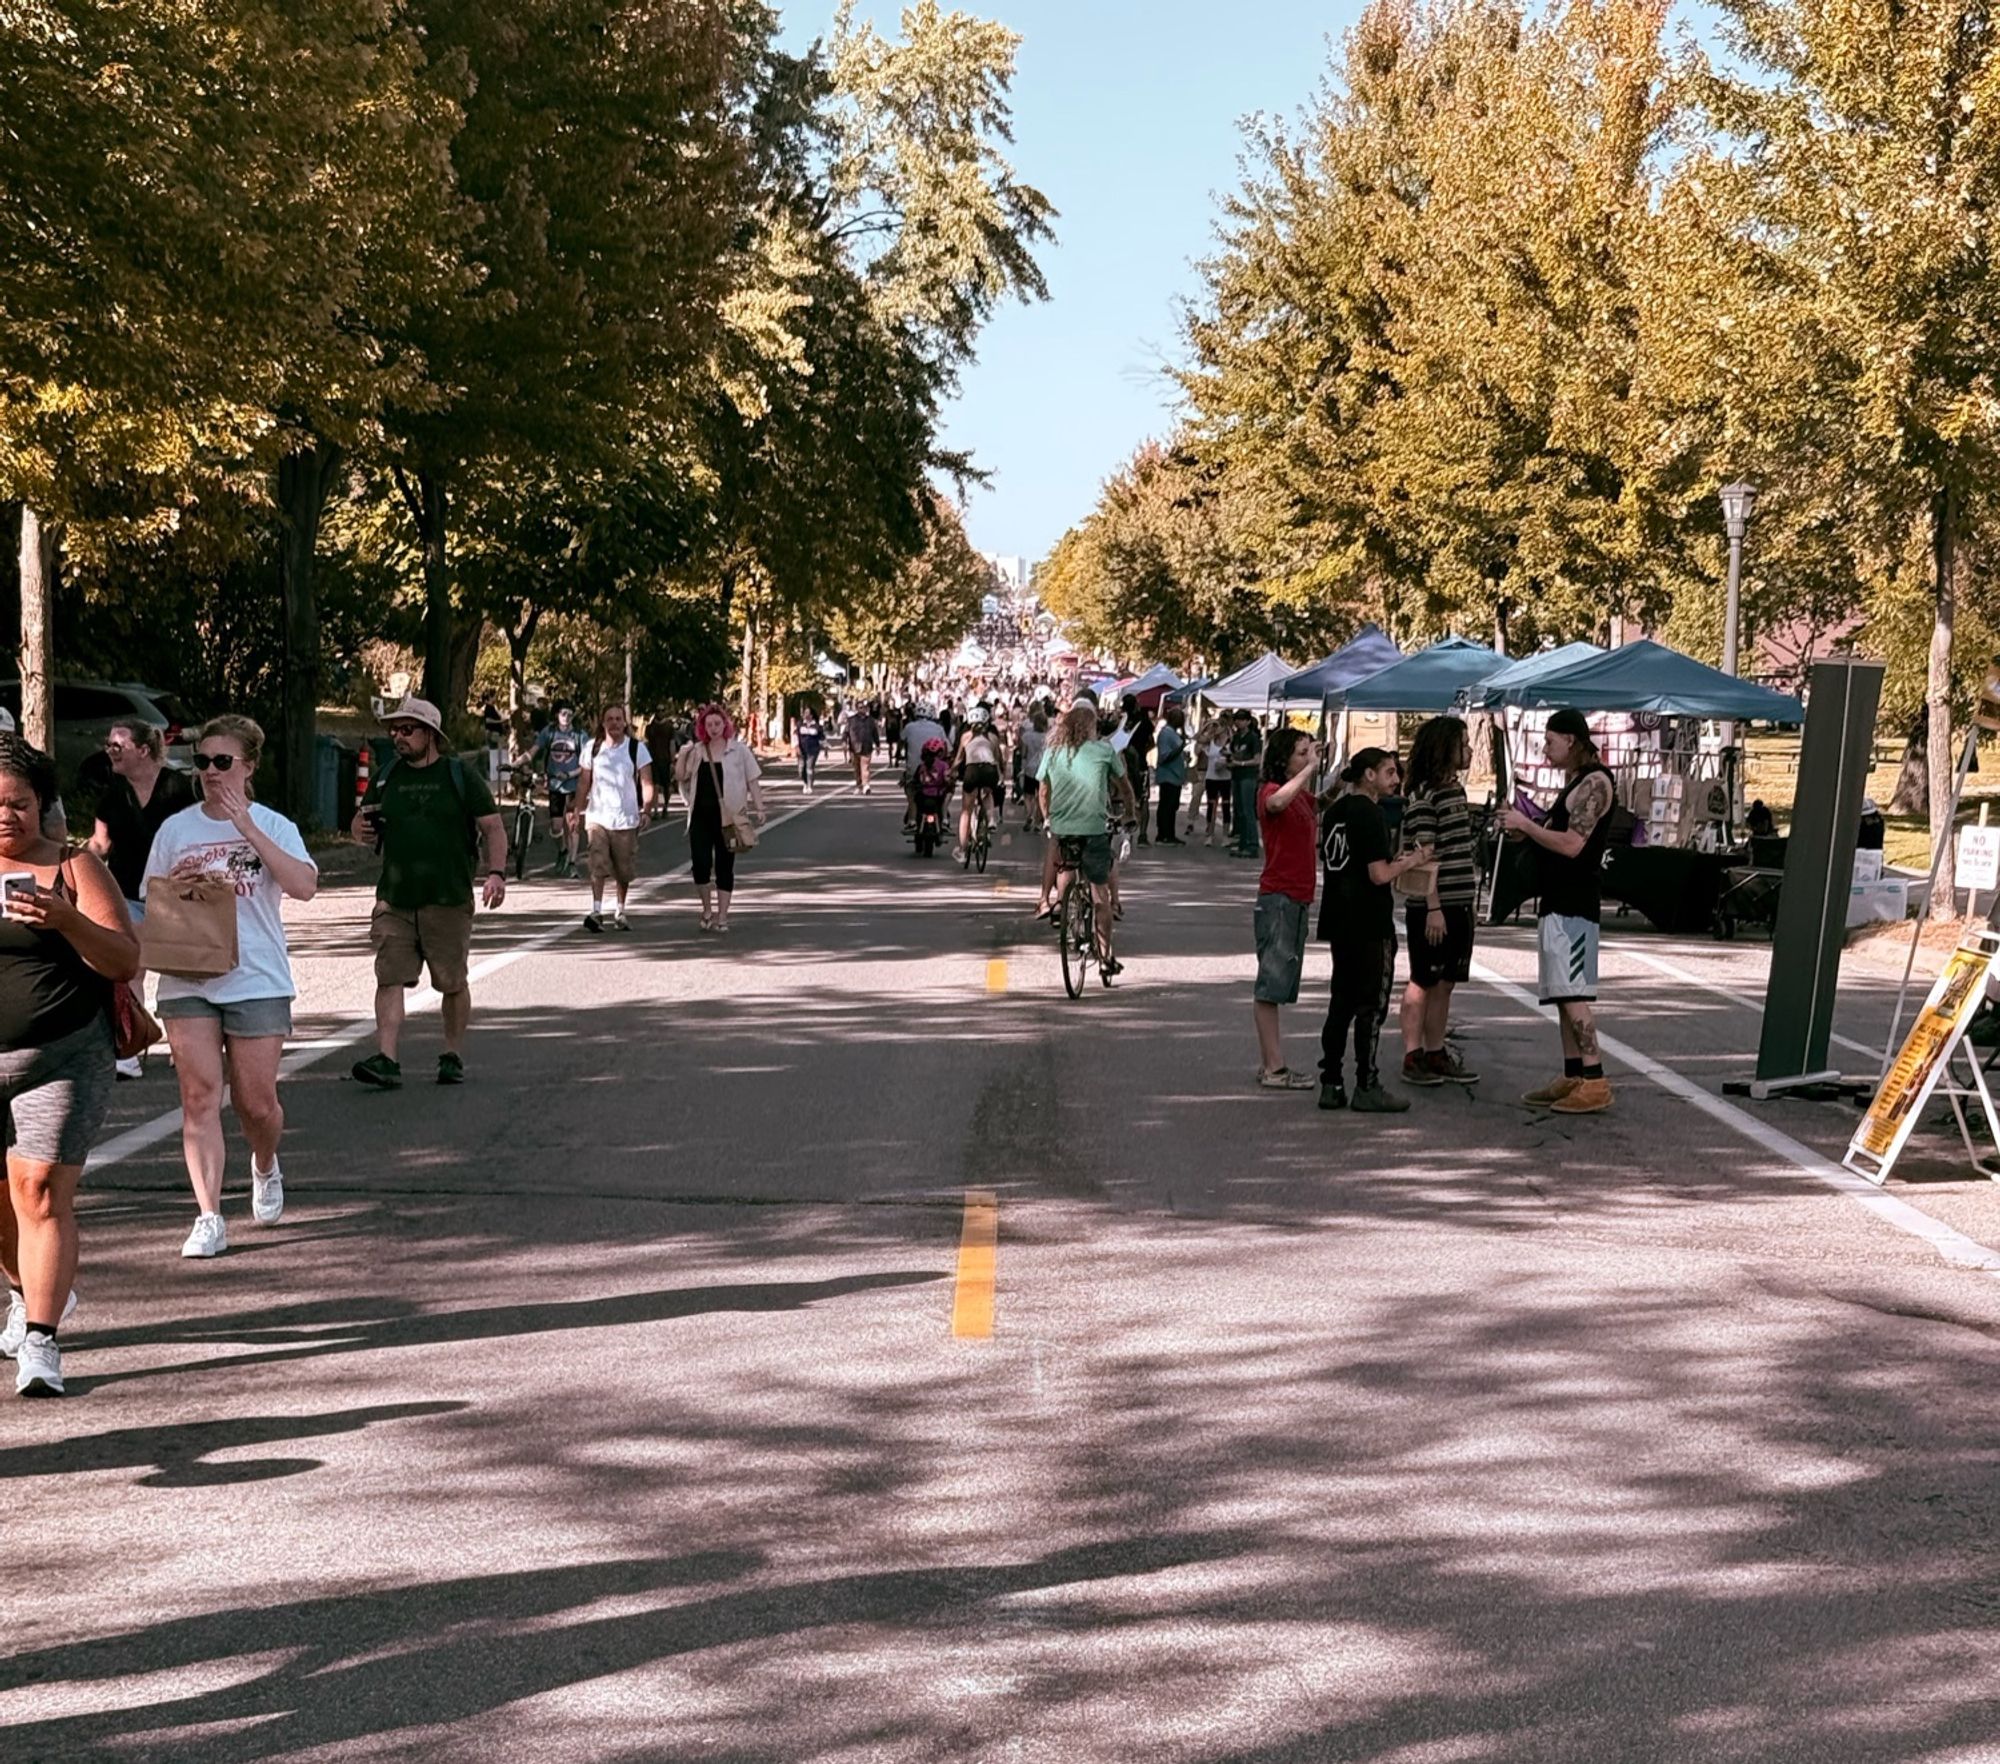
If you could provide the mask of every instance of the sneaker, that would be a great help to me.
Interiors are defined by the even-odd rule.
[[[462,1055],[448,1050],[439,1054],[436,1080],[439,1085],[461,1085],[465,1079],[465,1069]]]
[[[25,1339],[17,1359],[16,1391],[21,1396],[60,1396],[64,1394],[60,1349],[56,1341],[38,1332]]]
[[[1470,1086],[1480,1082],[1480,1074],[1466,1067],[1458,1055],[1447,1048],[1427,1055],[1427,1060],[1432,1070],[1445,1081]]]
[[[1441,1086],[1448,1080],[1431,1066],[1426,1055],[1419,1053],[1405,1054],[1401,1074],[1404,1083],[1431,1088]]]
[[[1584,1081],[1580,1077],[1564,1074],[1546,1085],[1525,1094],[1522,1098],[1523,1103],[1532,1107],[1551,1107],[1565,1098]]]
[[[585,915],[582,922],[585,929],[594,934],[602,934],[604,927],[601,912],[594,910]]]
[[[226,1227],[222,1216],[218,1213],[204,1213],[199,1216],[183,1245],[181,1256],[190,1259],[211,1258],[224,1252],[227,1246]]]
[[[1260,1070],[1257,1081],[1259,1088],[1286,1091],[1310,1090],[1318,1088],[1318,1081],[1309,1074],[1293,1071],[1286,1066],[1273,1070]]]
[[[16,1357],[26,1336],[28,1320],[24,1297],[20,1293],[10,1291],[5,1325],[0,1327],[0,1355],[10,1359]],[[57,1327],[67,1324],[77,1307],[77,1294],[73,1289],[68,1296]]]
[[[1611,1106],[1612,1094],[1607,1078],[1580,1078],[1569,1093],[1551,1105],[1553,1112],[1574,1115],[1602,1112]]]
[[[350,1077],[364,1085],[385,1090],[399,1088],[403,1082],[399,1062],[381,1053],[377,1052],[351,1066]]]
[[[1409,1099],[1393,1095],[1376,1082],[1357,1088],[1349,1105],[1353,1112],[1401,1113],[1409,1111],[1412,1105]]]
[[[284,1209],[284,1195],[282,1171],[275,1162],[269,1172],[259,1175],[253,1162],[251,1173],[253,1219],[261,1225],[274,1225],[281,1220]]]
[[[620,909],[615,914],[612,922],[614,929],[620,932],[630,932],[631,926],[626,910]]]
[[[116,1077],[121,1080],[136,1080],[143,1077],[143,1066],[140,1056],[118,1059],[115,1063]]]
[[[1343,1084],[1339,1082],[1323,1082],[1320,1087],[1318,1103],[1318,1107],[1323,1110],[1341,1110],[1349,1107],[1349,1099]]]

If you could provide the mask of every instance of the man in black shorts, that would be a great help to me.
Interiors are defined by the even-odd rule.
[[[544,765],[548,791],[548,807],[551,834],[559,850],[554,872],[558,876],[575,873],[576,817],[572,814],[580,775],[583,740],[581,732],[575,728],[573,708],[567,703],[557,704],[553,721],[543,729],[536,744],[535,759]]]

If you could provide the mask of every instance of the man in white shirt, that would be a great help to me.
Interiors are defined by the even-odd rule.
[[[635,876],[638,829],[653,807],[655,796],[650,749],[632,735],[628,711],[624,705],[612,705],[603,712],[598,737],[586,745],[581,756],[578,790],[589,841],[588,868],[593,904],[583,923],[590,932],[603,932],[602,903],[606,880],[615,880],[617,905],[613,923],[616,930],[629,930],[626,899]]]

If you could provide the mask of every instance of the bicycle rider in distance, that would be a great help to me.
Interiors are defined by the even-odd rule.
[[[1059,903],[1071,875],[1079,873],[1091,888],[1099,961],[1105,975],[1116,975],[1123,967],[1112,955],[1112,842],[1108,828],[1115,803],[1122,822],[1136,824],[1137,808],[1122,754],[1100,736],[1097,706],[1085,698],[1072,707],[1049,733],[1039,777],[1041,815],[1059,852],[1054,897]]]
[[[999,738],[992,725],[990,707],[982,702],[969,709],[952,767],[962,780],[963,790],[958,843],[953,852],[954,860],[963,863],[972,840],[976,806],[984,806],[990,826],[994,811],[996,789],[1000,780],[1001,748]]]

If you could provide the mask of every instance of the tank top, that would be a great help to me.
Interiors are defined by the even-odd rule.
[[[1602,893],[1602,864],[1610,833],[1611,814],[1607,811],[1591,830],[1584,847],[1575,857],[1565,857],[1544,847],[1537,847],[1539,866],[1539,913],[1543,916],[1559,916],[1597,922],[1601,919]],[[1550,831],[1568,832],[1570,798],[1587,779],[1599,773],[1609,780],[1613,777],[1607,768],[1593,763],[1567,785],[1553,807],[1546,824]]]
[[[41,930],[0,917],[0,1047],[10,1051],[44,1046],[82,1029],[107,1009],[110,983],[90,969],[68,939],[55,932]],[[59,868],[54,887],[74,902],[74,887]],[[0,859],[0,869],[11,868]]]
[[[968,764],[991,765],[997,764],[997,752],[992,740],[988,736],[980,735],[968,738],[966,750],[966,760]]]

